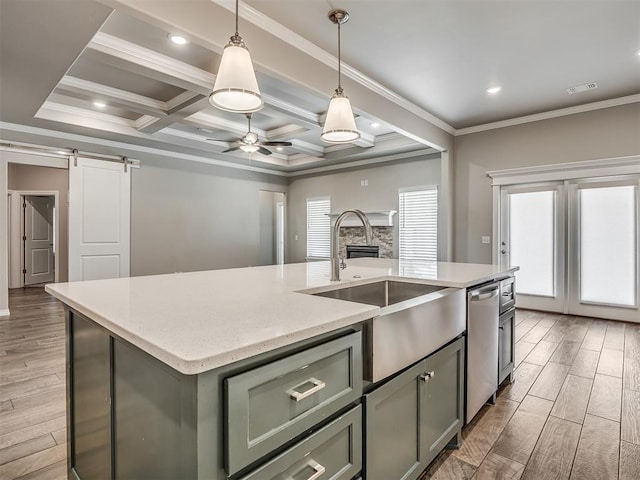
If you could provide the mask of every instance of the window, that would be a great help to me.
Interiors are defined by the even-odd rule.
[[[320,198],[313,198],[307,199],[307,258],[330,258],[331,241],[330,239],[331,231],[330,219],[329,215],[331,206],[329,197],[324,197]]]
[[[428,186],[409,189],[400,189],[399,194],[399,259],[415,259],[437,261],[437,243],[438,231],[437,227],[438,219],[438,195],[437,186]]]

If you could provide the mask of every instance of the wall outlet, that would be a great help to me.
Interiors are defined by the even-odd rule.
[[[482,236],[481,240],[482,244],[490,244],[491,242],[491,237],[489,236]]]
[[[294,240],[297,241],[298,241],[298,234],[295,234],[294,236]]]
[[[361,180],[360,183],[361,187],[367,187],[368,185],[368,180],[364,179],[366,180]]]

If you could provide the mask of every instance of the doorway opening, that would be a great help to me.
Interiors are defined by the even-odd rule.
[[[259,232],[258,265],[269,265],[284,264],[285,260],[285,231],[286,207],[285,194],[281,192],[265,191],[259,190]]]
[[[9,267],[9,288],[18,288],[54,282],[59,281],[59,224],[58,191],[9,191],[8,196]]]

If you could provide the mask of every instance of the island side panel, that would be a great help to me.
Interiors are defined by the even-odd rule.
[[[112,334],[92,321],[70,309],[67,311],[68,431],[69,478],[83,480],[102,480],[124,478],[153,478],[157,480],[181,478],[185,480],[197,478],[196,414],[197,408],[196,376],[181,374],[134,346]]]
[[[147,478],[156,480],[195,479],[197,460],[196,437],[196,377],[181,374],[135,347],[117,339],[113,341],[114,402],[114,431],[115,479]]]
[[[68,352],[68,375],[67,382],[69,395],[67,404],[68,412],[69,460],[70,478],[78,477],[84,480],[100,480],[112,478],[111,427],[110,337],[104,330],[83,318],[67,312]]]

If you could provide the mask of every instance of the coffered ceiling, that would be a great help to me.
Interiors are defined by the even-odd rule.
[[[253,115],[252,128],[262,141],[288,141],[292,143],[268,156],[239,151],[222,154],[247,132],[247,120],[241,115],[219,111],[208,102],[223,47],[232,33],[234,0],[175,0],[155,3],[143,0],[55,0],[0,0],[0,114],[2,139],[26,142],[49,137],[48,144],[72,147],[77,139],[92,140],[119,155],[128,144],[133,150],[127,153],[165,151],[188,158],[289,173],[310,169],[423,155],[450,148],[452,136],[470,127],[535,113],[614,99],[640,101],[640,15],[640,1],[543,2],[533,1],[336,1],[319,0],[289,1],[246,0],[241,3],[240,31],[252,53],[266,107]],[[336,29],[325,16],[332,7],[347,8],[352,18],[343,30],[344,87],[352,101],[362,139],[352,145],[329,145],[319,140],[328,99],[336,85]],[[598,89],[569,96],[567,87],[597,81]],[[169,33],[180,33],[190,41],[184,46],[169,42]],[[492,97],[484,91],[491,85],[502,85],[503,91]]]

